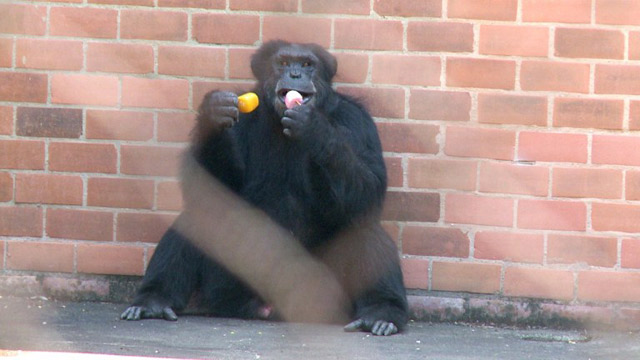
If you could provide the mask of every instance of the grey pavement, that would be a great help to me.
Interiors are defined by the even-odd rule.
[[[131,322],[119,320],[119,315],[126,305],[122,304],[79,302],[58,302],[40,298],[32,299],[1,297],[0,302],[0,349],[11,350],[54,351],[161,357],[207,359],[561,359],[640,359],[640,334],[625,332],[595,332],[540,329],[530,330],[454,324],[411,322],[406,333],[389,337],[377,337],[362,333],[345,333],[340,326],[225,319],[197,316],[181,316],[177,322],[154,320]]]

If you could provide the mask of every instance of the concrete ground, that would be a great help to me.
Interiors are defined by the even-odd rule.
[[[161,357],[206,359],[458,359],[581,359],[640,359],[640,334],[624,332],[597,332],[563,331],[546,329],[528,330],[465,325],[412,322],[405,333],[389,337],[377,337],[362,333],[345,333],[340,326],[278,323],[262,321],[248,321],[192,316],[183,316],[176,322],[153,320],[130,322],[119,320],[119,315],[126,305],[120,304],[79,302],[59,302],[42,299],[4,298],[0,299],[0,349],[9,350],[54,351]],[[17,357],[15,352],[0,351],[0,358]],[[43,354],[37,359],[51,359],[55,356]],[[76,358],[64,354],[63,358]],[[91,357],[81,354],[78,358]]]

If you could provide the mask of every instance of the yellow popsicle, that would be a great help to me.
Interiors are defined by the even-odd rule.
[[[257,108],[259,104],[259,100],[257,94],[249,92],[242,95],[238,96],[238,108],[240,112],[244,113],[248,113],[253,111]]]

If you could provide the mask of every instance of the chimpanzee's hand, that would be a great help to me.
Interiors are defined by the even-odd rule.
[[[326,120],[319,116],[318,117],[313,105],[304,105],[299,105],[285,111],[281,121],[284,129],[283,132],[285,136],[294,139],[299,139],[318,131],[317,128],[323,126],[322,122]]]
[[[199,109],[199,120],[207,123],[201,125],[215,132],[219,132],[234,125],[238,120],[239,113],[238,106],[238,96],[231,92],[214,91],[206,94]]]

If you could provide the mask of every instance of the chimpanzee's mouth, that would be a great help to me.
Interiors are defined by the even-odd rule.
[[[285,102],[285,98],[287,93],[290,91],[296,91],[302,95],[303,100],[303,104],[306,103],[312,99],[312,98],[315,94],[315,92],[306,92],[295,89],[282,88],[277,92],[279,100],[283,103]]]

